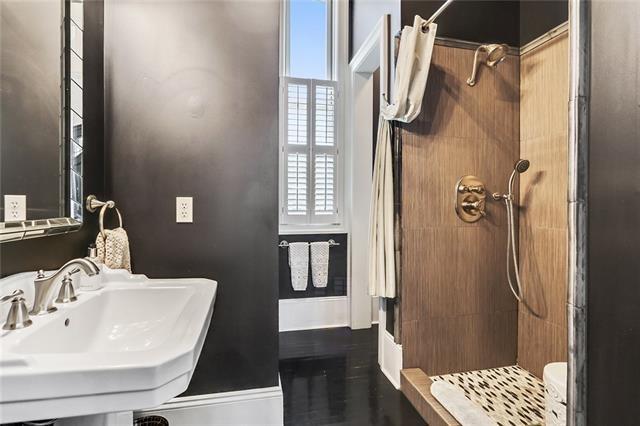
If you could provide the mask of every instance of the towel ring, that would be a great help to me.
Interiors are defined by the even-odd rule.
[[[100,233],[103,238],[106,238],[104,227],[104,215],[107,208],[112,209],[110,208],[115,208],[118,216],[119,222],[119,227],[123,226],[122,218],[121,214],[115,205],[114,201],[109,200],[103,205],[100,211],[99,218],[99,223]]]

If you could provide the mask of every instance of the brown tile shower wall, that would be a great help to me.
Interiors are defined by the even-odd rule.
[[[555,361],[566,361],[567,347],[567,318],[566,311],[567,289],[567,200],[568,88],[568,38],[566,33],[521,56],[520,73],[520,117],[521,157],[532,161],[529,170],[520,176],[519,246],[521,274],[525,304],[520,304],[518,324],[518,364],[540,377],[545,364]]]
[[[519,57],[510,55],[497,69],[481,68],[477,85],[471,88],[466,84],[473,62],[473,50],[436,46],[434,52],[421,116],[402,130],[403,147],[402,208],[403,221],[402,232],[403,238],[402,339],[404,368],[418,368],[431,375],[515,364],[517,344],[517,306],[507,286],[505,275],[505,259],[507,232],[505,208],[498,203],[487,200],[487,218],[473,224],[464,223],[456,216],[453,206],[454,185],[460,176],[472,174],[483,179],[489,192],[505,191],[506,180],[519,154]]]

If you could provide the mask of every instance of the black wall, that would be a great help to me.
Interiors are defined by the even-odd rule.
[[[108,194],[120,207],[130,239],[133,271],[153,277],[207,277],[218,281],[219,285],[211,326],[187,394],[201,394],[278,385],[278,221],[277,208],[278,132],[278,35],[279,5],[278,1],[150,2],[116,0],[105,3],[105,115]],[[194,224],[175,224],[175,196],[194,196]]]
[[[640,263],[637,258],[640,251],[640,28],[640,2],[591,2],[592,13],[591,32],[591,89],[589,135],[589,195],[588,206],[589,226],[588,235],[589,239],[587,367],[588,404],[587,415],[589,425],[635,425],[640,417],[640,370],[637,363],[640,358]]]
[[[84,14],[85,30],[83,34],[84,56],[84,108],[84,171],[83,184],[85,196],[92,193],[103,196],[104,185],[103,94],[103,4],[101,0],[93,0],[84,4]],[[0,277],[26,271],[41,269],[55,269],[71,258],[84,256],[89,243],[95,240],[97,232],[97,215],[85,213],[85,221],[80,231],[66,235],[0,244]],[[15,141],[2,140],[2,144],[15,143]]]
[[[520,0],[520,27],[519,34],[520,46],[525,45],[536,38],[568,20],[568,0],[534,1]]]
[[[309,272],[307,289],[304,291],[294,291],[291,284],[291,278],[290,269],[288,263],[288,249],[281,248],[279,254],[279,295],[280,299],[304,298],[312,297],[347,296],[347,272],[348,250],[348,241],[347,234],[322,234],[318,235],[281,235],[279,240],[285,240],[289,242],[306,242],[327,241],[332,239],[341,245],[330,247],[329,270],[327,287],[323,288],[314,288],[313,283],[311,269],[311,256],[309,259]]]
[[[519,46],[519,1],[492,1],[474,0],[472,1],[454,1],[436,21],[438,25],[437,36],[477,42],[493,42],[506,43],[512,46]],[[402,25],[412,25],[416,14],[428,19],[444,2],[443,0],[402,0],[401,13]]]
[[[27,219],[41,219],[61,216],[60,211],[59,165],[60,115],[62,101],[61,86],[61,38],[62,0],[45,2],[28,2],[0,1],[0,94],[0,195],[11,194],[27,196]],[[0,221],[4,220],[4,200],[0,198]]]
[[[457,1],[451,4],[446,10],[436,21],[438,25],[437,36],[484,43],[489,42],[505,43],[511,46],[522,46],[555,27],[568,20],[568,0],[536,1],[522,0],[518,1],[502,0],[489,1],[483,0],[474,0],[470,1]],[[444,2],[444,0],[402,0],[401,11],[402,25],[411,25],[416,14],[428,19]]]

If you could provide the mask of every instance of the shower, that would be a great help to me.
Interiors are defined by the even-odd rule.
[[[473,68],[471,76],[468,78],[467,83],[470,86],[474,86],[476,83],[477,72],[481,61],[479,60],[481,52],[485,53],[484,63],[490,67],[495,67],[506,58],[508,47],[506,44],[488,44],[479,46],[475,51]]]
[[[513,185],[516,174],[520,174],[526,172],[530,166],[530,162],[525,159],[520,159],[515,163],[514,168],[510,176],[508,183],[508,190],[506,194],[494,193],[492,195],[495,200],[504,200],[507,211],[508,228],[506,262],[507,260],[506,269],[509,286],[516,299],[522,302],[522,294],[518,263],[518,257],[515,244],[515,225],[513,201]],[[513,261],[513,266],[515,277],[515,286],[512,280],[510,269],[511,258]]]

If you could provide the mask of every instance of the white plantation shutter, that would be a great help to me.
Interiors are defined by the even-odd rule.
[[[314,177],[314,215],[331,215],[335,214],[335,156],[327,154],[315,154]]]
[[[283,118],[281,130],[282,138],[281,197],[282,209],[281,224],[315,224],[322,225],[338,223],[338,175],[339,155],[336,127],[336,103],[337,91],[336,82],[294,78],[283,78],[281,114]]]
[[[307,215],[307,196],[308,190],[307,155],[303,153],[287,153],[287,168],[286,172],[287,186],[286,200],[287,204],[286,208],[289,215]]]

